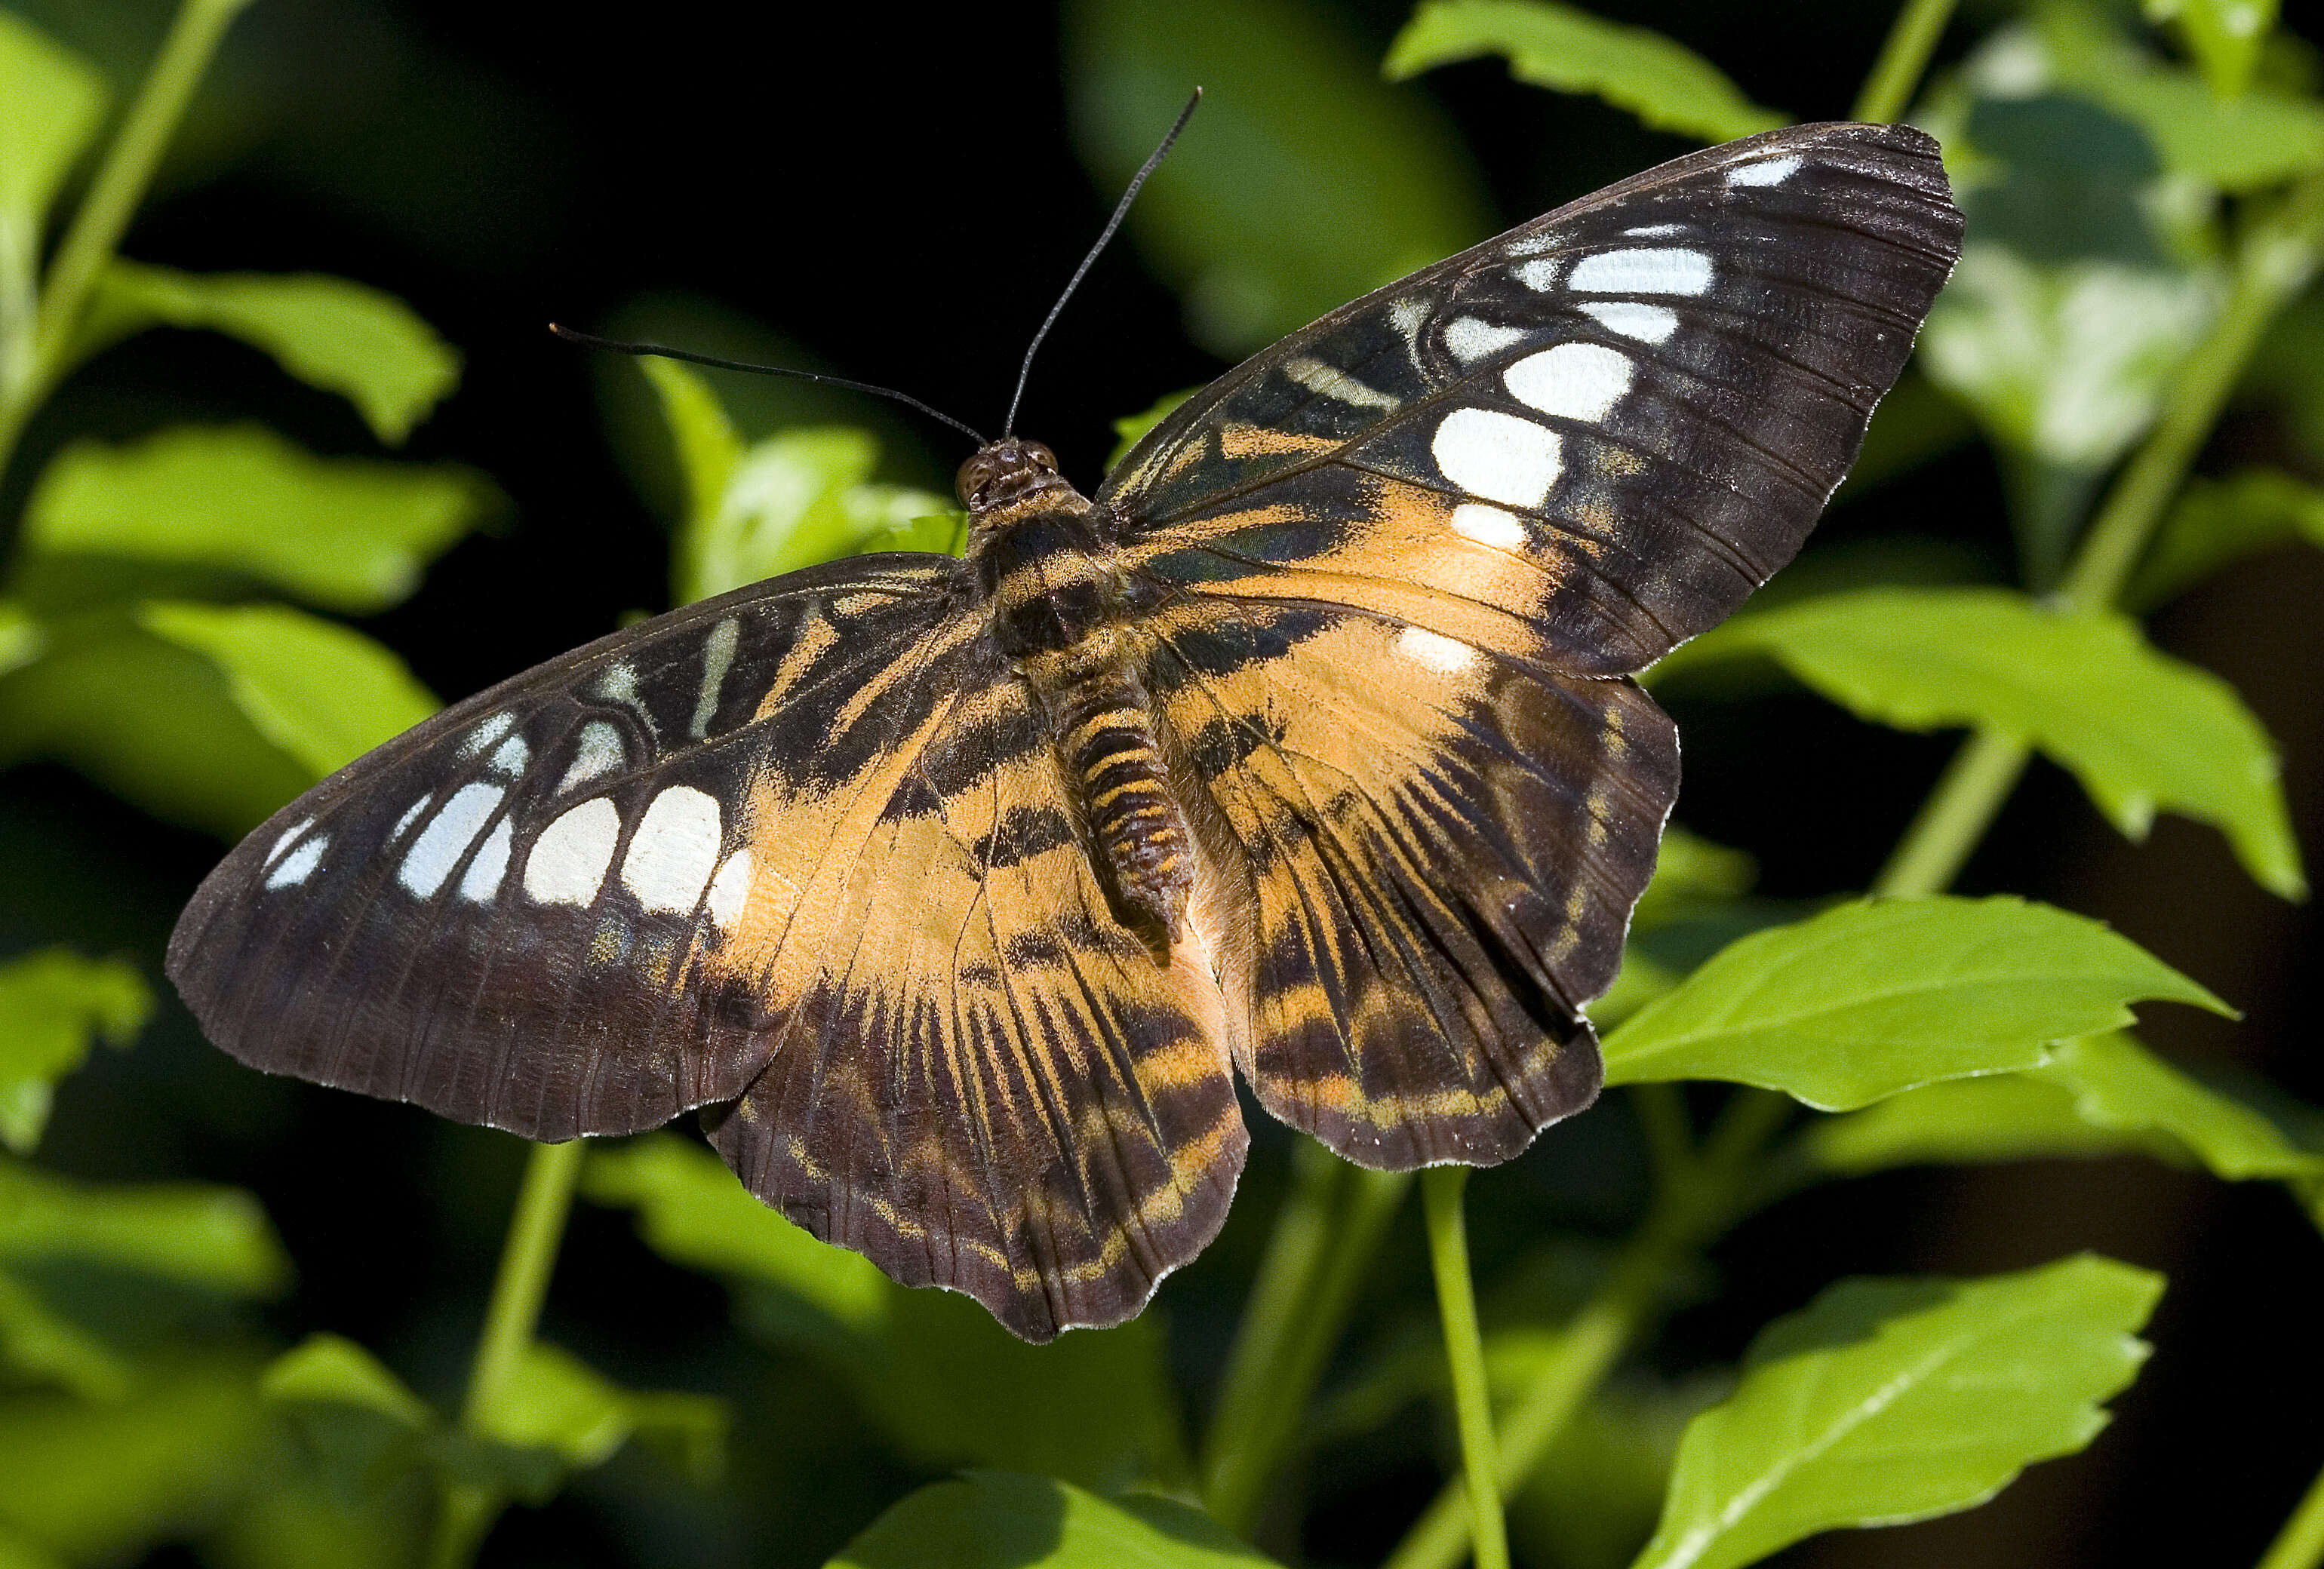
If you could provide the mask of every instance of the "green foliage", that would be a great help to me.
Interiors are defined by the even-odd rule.
[[[924,1487],[892,1508],[827,1564],[826,1569],[1233,1569],[1271,1562],[1194,1509],[1166,1498],[1134,1494],[1108,1500],[1050,1478],[980,1470],[954,1481]]]
[[[2230,97],[2246,91],[2259,60],[2261,46],[2277,20],[2278,0],[2147,0],[2143,9],[2150,21],[2171,21],[2197,60],[2215,95]]]
[[[66,449],[44,472],[26,507],[23,545],[49,555],[78,554],[209,567],[245,574],[327,609],[357,613],[383,610],[410,595],[427,564],[474,527],[492,492],[467,471],[362,459],[315,457],[262,427],[177,427],[125,447],[81,443]]]
[[[123,1047],[141,1030],[152,1008],[152,995],[136,971],[117,960],[88,960],[69,950],[57,948],[0,964],[0,1142],[17,1154],[29,1154],[38,1143],[51,1106],[53,1084],[78,1069],[96,1039]]]
[[[99,124],[107,97],[102,78],[90,65],[12,13],[0,10],[0,326],[26,310],[45,216],[63,181]],[[25,373],[23,364],[0,364],[0,376],[13,381]]]
[[[2125,596],[2130,605],[2144,609],[2157,606],[2239,561],[2296,539],[2324,549],[2324,490],[2273,468],[2242,469],[2220,480],[2196,478],[2181,494]]]
[[[1076,133],[1110,200],[1168,126],[1195,84],[1207,90],[1206,106],[1134,206],[1128,224],[1139,246],[1179,291],[1191,336],[1222,357],[1245,354],[1344,302],[1487,236],[1492,226],[1477,176],[1442,122],[1414,97],[1382,85],[1375,66],[1304,0],[1185,0],[1162,6],[1134,0],[1077,0],[1065,10],[1067,80]]]
[[[1115,419],[1112,424],[1117,441],[1106,462],[1109,473],[1145,436],[1177,408],[1197,393],[1201,389],[1185,389],[1163,396],[1145,410]]]
[[[727,1418],[724,1403],[711,1397],[680,1392],[641,1392],[624,1390],[557,1347],[536,1343],[527,1345],[504,1399],[494,1406],[484,1429],[489,1436],[513,1448],[548,1450],[567,1466],[584,1468],[604,1464],[634,1436],[669,1445],[680,1457],[687,1474],[704,1486],[715,1480],[723,1466]]]
[[[2301,897],[2305,884],[2282,794],[2274,748],[2260,725],[2224,681],[2155,650],[2126,616],[2055,611],[2008,591],[1884,589],[1837,595],[1732,621],[1686,650],[1690,662],[1751,649],[1771,654],[1803,680],[1865,719],[1913,730],[1977,725],[2041,748],[2076,774],[2102,812],[2127,837],[2143,840],[2159,806],[2219,826],[2255,880],[2287,899]]]
[[[1967,1508],[1994,1495],[2027,1463],[2082,1449],[2106,1423],[2098,1404],[2129,1384],[2150,1348],[2134,1337],[2163,1289],[2161,1276],[2085,1254],[2016,1274],[1970,1282],[1848,1280],[1824,1291],[1808,1309],[1772,1324],[1752,1344],[1737,1392],[1694,1420],[1681,1444],[1662,1524],[1634,1569],[1732,1569],[1834,1527],[1901,1524]]]
[[[316,1333],[266,1367],[259,1381],[260,1392],[271,1401],[346,1406],[372,1411],[403,1427],[418,1431],[430,1426],[436,1418],[427,1404],[364,1347],[342,1336]]]
[[[1613,23],[1556,0],[1425,0],[1391,46],[1384,69],[1390,79],[1402,79],[1448,63],[1488,54],[1504,55],[1517,78],[1559,92],[1594,95],[1653,127],[1716,143],[1786,124],[1788,117],[1757,105],[1709,61],[1658,32]]]
[[[291,1268],[271,1225],[252,1197],[237,1189],[189,1182],[124,1185],[89,1183],[58,1176],[0,1156],[0,1267],[17,1269],[60,1263],[95,1265],[233,1296],[272,1296],[287,1284]]]
[[[1609,1084],[1710,1078],[1781,1090],[1820,1110],[1849,1110],[1931,1081],[2033,1068],[2047,1059],[2052,1042],[2132,1023],[2129,1002],[2168,999],[2228,1013],[2209,993],[2095,922],[2012,898],[1885,900],[1846,904],[1800,923],[1761,932],[1733,944],[1606,1038],[1605,1056]]]

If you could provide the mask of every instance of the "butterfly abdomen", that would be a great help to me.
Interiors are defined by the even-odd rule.
[[[1146,695],[1130,671],[1108,662],[1086,673],[1047,702],[1056,726],[1060,763],[1077,790],[1093,840],[1102,854],[1124,900],[1156,921],[1174,942],[1178,940],[1194,876],[1191,839],[1182,812],[1170,790],[1167,767],[1153,732]]]

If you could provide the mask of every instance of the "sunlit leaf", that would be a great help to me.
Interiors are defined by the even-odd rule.
[[[1402,79],[1438,66],[1486,54],[1505,55],[1517,78],[1560,92],[1594,95],[1655,128],[1719,142],[1779,127],[1788,117],[1754,103],[1711,63],[1658,32],[1616,23],[1556,0],[1425,0],[1394,41],[1384,68],[1390,79]]]
[[[2172,22],[2216,94],[2230,97],[2243,92],[2250,84],[2264,39],[2277,19],[2277,0],[2145,0],[2144,9],[2150,22]]]
[[[106,109],[106,94],[103,79],[92,66],[13,12],[0,11],[0,275],[29,280],[38,255],[44,219],[60,185],[96,129]]]
[[[2301,896],[2304,881],[2271,739],[2232,688],[2217,676],[2155,650],[2126,616],[2059,612],[2005,590],[1897,590],[1836,595],[1729,622],[1686,656],[1698,660],[1748,649],[1771,654],[1802,680],[1867,720],[1912,730],[1980,725],[2038,748],[2074,772],[2100,810],[2126,837],[2142,839],[2161,808],[2221,828],[2246,869],[2263,885],[2289,899]]]
[[[473,528],[493,495],[485,482],[465,469],[350,458],[318,458],[259,426],[172,427],[135,444],[115,447],[85,441],[69,447],[43,472],[26,507],[25,542],[32,549],[206,566],[250,574],[326,607],[357,612],[383,610],[410,594],[427,564]]]
[[[2277,469],[2243,469],[2220,481],[2199,477],[2189,482],[2163,525],[2124,598],[2133,609],[2144,609],[2161,604],[2238,561],[2297,538],[2324,549],[2324,491]]]
[[[1841,905],[1804,922],[1757,933],[1731,945],[1605,1039],[1608,1083],[1713,1078],[1779,1089],[1820,1110],[1849,1110],[1923,1083],[2034,1067],[2047,1059],[2052,1042],[2131,1023],[2130,1002],[2170,999],[2228,1013],[2211,994],[2099,923],[2051,907],[2000,897],[1866,901]]]
[[[825,1569],[1254,1569],[1271,1561],[1193,1508],[1159,1497],[1133,1495],[1105,1500],[1053,1478],[985,1471],[921,1488],[890,1509],[830,1561]]]
[[[742,444],[716,394],[703,377],[685,364],[664,358],[641,357],[638,364],[657,394],[685,485],[690,527],[706,528],[715,518],[742,451]]]
[[[52,1385],[88,1400],[111,1401],[126,1398],[134,1385],[134,1371],[100,1339],[48,1308],[31,1289],[5,1272],[0,1272],[0,1364],[28,1381]]]
[[[217,1359],[155,1372],[127,1399],[96,1404],[62,1392],[24,1394],[0,1404],[0,1531],[12,1532],[69,1562],[81,1564],[135,1562],[152,1545],[192,1535],[214,1521],[244,1488],[268,1440],[266,1417],[254,1388],[254,1369],[238,1360]]]
[[[1110,473],[1141,438],[1177,408],[1200,391],[1201,388],[1188,388],[1165,394],[1145,410],[1114,419],[1112,426],[1117,440],[1106,461],[1106,468]]]
[[[100,277],[83,330],[83,352],[152,325],[210,329],[236,337],[270,354],[290,375],[350,400],[382,441],[398,445],[457,383],[461,358],[403,300],[344,278],[318,274],[194,273],[115,260]]]
[[[436,1417],[429,1406],[365,1348],[339,1335],[316,1333],[268,1366],[260,1379],[260,1390],[266,1398],[274,1401],[354,1406],[377,1413],[407,1428],[420,1429],[435,1425]]]
[[[46,644],[40,626],[22,607],[6,601],[0,601],[0,675],[17,669],[39,656]]]
[[[438,706],[395,655],[380,644],[347,628],[281,606],[218,607],[189,603],[153,603],[142,608],[138,619],[152,634],[205,655],[217,665],[235,702],[263,735],[308,767],[318,779],[428,717]]]
[[[0,1157],[0,1264],[67,1261],[98,1264],[240,1296],[265,1296],[281,1289],[290,1277],[290,1263],[256,1199],[238,1189],[198,1183],[109,1184],[78,1180]]]
[[[786,430],[745,450],[733,463],[715,513],[694,518],[681,531],[676,566],[678,597],[683,603],[872,547],[890,548],[898,537],[923,537],[916,520],[950,511],[947,500],[916,489],[870,482],[878,461],[878,446],[870,433],[851,427]]]
[[[702,1484],[715,1481],[724,1463],[727,1416],[724,1402],[702,1394],[624,1390],[559,1348],[536,1342],[528,1344],[501,1398],[487,1411],[486,1431],[495,1439],[513,1446],[551,1450],[569,1465],[586,1468],[603,1464],[636,1436],[671,1441],[688,1475]]]
[[[1976,1162],[2140,1152],[2200,1164],[2225,1179],[2310,1178],[2324,1173],[2324,1154],[2302,1148],[2259,1112],[2177,1071],[2126,1035],[2114,1033],[2064,1041],[2047,1064],[2022,1074],[1921,1087],[1855,1113],[1818,1123],[1802,1137],[1804,1152],[1822,1169],[1850,1175],[1904,1163]]]
[[[4,1526],[0,1526],[0,1569],[67,1569],[64,1561],[28,1537]]]
[[[1479,240],[1495,228],[1473,166],[1449,127],[1417,96],[1386,85],[1339,18],[1302,0],[1075,0],[1065,13],[1066,76],[1077,138],[1108,204],[1148,153],[1198,83],[1208,96],[1180,143],[1141,194],[1129,222],[1141,249],[1181,294],[1190,332],[1205,348],[1231,358],[1265,344],[1339,305]]]
[[[19,1153],[29,1153],[38,1143],[51,1109],[53,1084],[77,1069],[97,1038],[115,1046],[126,1044],[141,1030],[152,1008],[152,995],[136,970],[120,960],[91,960],[64,949],[54,949],[0,963],[0,1142]]]
[[[1809,1308],[1772,1324],[1752,1345],[1742,1382],[1731,1397],[1694,1419],[1682,1442],[1662,1522],[1634,1569],[1735,1569],[1821,1530],[1903,1523],[1965,1509],[1994,1495],[2030,1463],[2081,1450],[2107,1423],[2101,1403],[2131,1383],[2149,1348],[2135,1337],[2163,1289],[2160,1275],[2083,1254],[2037,1269],[1975,1281],[1850,1280],[1824,1291]]]

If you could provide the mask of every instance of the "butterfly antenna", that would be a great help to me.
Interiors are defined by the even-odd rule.
[[[963,433],[980,447],[989,445],[983,436],[967,425],[901,391],[845,378],[790,368],[736,361],[654,344],[608,339],[586,334],[552,322],[548,329],[559,338],[587,347],[642,357],[659,357],[712,367],[805,381],[867,393],[898,401]]]
[[[1037,332],[1026,352],[1004,427],[1004,438],[1014,434],[1014,422],[1036,353],[1069,299],[1121,224],[1140,188],[1157,169],[1185,128],[1202,98],[1202,89],[1198,86],[1164,138],[1130,180],[1098,238],[1080,263]]]

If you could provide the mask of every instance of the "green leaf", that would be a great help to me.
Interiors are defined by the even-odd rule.
[[[245,1489],[269,1443],[268,1426],[248,1365],[224,1358],[191,1363],[147,1376],[133,1397],[115,1403],[91,1403],[61,1392],[28,1394],[0,1403],[0,1532],[13,1532],[68,1562],[79,1564],[136,1562],[153,1544],[190,1536],[213,1521]]]
[[[44,219],[56,193],[104,115],[107,96],[103,78],[91,65],[12,12],[0,11],[0,267],[27,280],[37,260]]]
[[[46,639],[40,626],[20,605],[0,601],[0,676],[20,668],[36,659],[45,648]]]
[[[1508,1525],[1522,1561],[1584,1569],[1618,1569],[1628,1563],[1655,1530],[1679,1444],[1691,1419],[1727,1389],[1716,1375],[1684,1385],[1659,1385],[1631,1378],[1608,1383],[1576,1409],[1517,1494],[1509,1500]]]
[[[1591,94],[1635,115],[1647,126],[1717,143],[1787,124],[1787,116],[1757,105],[1709,61],[1659,32],[1618,23],[1555,0],[1425,0],[1392,43],[1384,69],[1390,79],[1403,79],[1441,65],[1491,53],[1508,56],[1512,75],[1531,84],[1566,93]]]
[[[1146,158],[1197,83],[1208,91],[1203,108],[1134,206],[1128,223],[1143,252],[1179,293],[1192,335],[1222,357],[1240,357],[1340,305],[1476,242],[1497,228],[1474,168],[1450,126],[1419,96],[1388,86],[1339,17],[1308,0],[1074,0],[1065,12],[1066,81],[1078,142],[1103,192],[1090,224]]]
[[[101,1184],[66,1178],[0,1158],[0,1263],[69,1261],[99,1264],[239,1296],[267,1296],[281,1290],[290,1276],[290,1263],[256,1199],[238,1189],[197,1183]]]
[[[773,1285],[838,1329],[860,1335],[874,1334],[884,1320],[892,1285],[867,1258],[817,1240],[752,1196],[712,1152],[673,1134],[659,1134],[590,1150],[581,1189],[594,1202],[632,1208],[643,1241],[660,1256],[688,1268]]]
[[[82,332],[82,353],[153,325],[213,330],[239,338],[272,356],[286,372],[315,387],[347,398],[383,442],[396,445],[457,384],[461,358],[415,311],[396,297],[343,278],[317,274],[198,274],[116,260],[100,276]]]
[[[0,1569],[67,1569],[64,1561],[23,1535],[0,1526]]]
[[[2029,1463],[2083,1449],[2108,1419],[2099,1404],[2130,1384],[2149,1348],[2135,1337],[2163,1289],[2161,1276],[2089,1254],[2036,1269],[1975,1281],[1847,1280],[1828,1289],[1807,1309],[1770,1325],[1751,1347],[1743,1381],[1732,1396],[1694,1420],[1682,1442],[1661,1524],[1634,1569],[1734,1569],[1828,1528],[1903,1524],[1968,1509],[1993,1496]]]
[[[1118,440],[1105,463],[1109,473],[1144,436],[1176,408],[1203,390],[1197,386],[1167,393],[1144,410],[1115,419],[1111,425]]]
[[[2277,19],[2277,0],[2146,0],[2144,9],[2149,22],[2172,23],[2197,61],[2214,93],[2224,98],[2242,94],[2250,85],[2262,47]]]
[[[713,390],[703,377],[682,362],[654,357],[642,357],[637,362],[658,397],[686,486],[688,528],[708,528],[715,520],[743,449],[742,442]]]
[[[138,621],[152,634],[207,656],[219,666],[235,702],[263,735],[320,778],[429,717],[438,705],[392,652],[360,633],[283,606],[228,607],[162,602],[142,607]]]
[[[2259,1112],[2175,1070],[2126,1035],[2116,1033],[2065,1041],[2048,1064],[2022,1074],[1921,1087],[1843,1117],[1820,1122],[1803,1135],[1803,1152],[1823,1170],[1851,1175],[1907,1163],[1974,1162],[2138,1152],[2201,1165],[2223,1179],[2310,1179],[2324,1174],[2324,1155],[2301,1148]]]
[[[63,949],[53,949],[0,964],[0,1142],[20,1154],[29,1154],[38,1142],[51,1111],[53,1084],[78,1069],[96,1038],[118,1047],[128,1043],[142,1028],[152,1009],[152,994],[134,968],[118,960],[90,960]]]
[[[1653,877],[1633,912],[1632,931],[1643,932],[1704,913],[1705,910],[1725,904],[1748,892],[1757,877],[1757,867],[1749,854],[1716,844],[1674,825],[1664,831]]]
[[[1881,900],[1846,904],[1807,921],[1759,932],[1729,945],[1674,991],[1653,1002],[1605,1040],[1609,1084],[1711,1078],[1782,1090],[1820,1110],[1850,1110],[1923,1083],[2034,1067],[2047,1059],[2052,1042],[2130,1023],[2129,1002],[2166,999],[2230,1013],[2213,995],[2098,922],[2046,906],[1999,897]]]
[[[715,514],[694,518],[682,531],[677,554],[677,594],[686,603],[773,576],[884,545],[902,533],[921,537],[916,520],[948,511],[945,499],[909,488],[869,482],[878,461],[878,446],[870,433],[851,427],[820,427],[784,431],[748,449],[734,462]]]
[[[1165,1498],[1136,1495],[1107,1500],[1049,1477],[982,1471],[922,1488],[891,1508],[831,1560],[825,1569],[1250,1569],[1272,1563],[1199,1511]]]
[[[570,1466],[587,1468],[603,1464],[635,1436],[669,1441],[678,1450],[687,1474],[703,1486],[715,1481],[723,1467],[728,1418],[724,1401],[700,1394],[624,1390],[559,1348],[535,1342],[529,1344],[500,1400],[487,1411],[486,1431],[495,1439],[516,1447],[550,1450]]]
[[[434,1410],[366,1349],[344,1336],[315,1333],[267,1367],[260,1380],[261,1392],[271,1401],[353,1406],[383,1416],[401,1427],[417,1431],[438,1425]]]
[[[26,507],[25,540],[31,548],[56,555],[84,554],[209,567],[250,574],[322,606],[357,613],[383,610],[403,601],[417,585],[426,564],[472,528],[493,495],[488,485],[466,469],[346,458],[320,459],[259,426],[172,427],[130,446],[73,444],[43,472]]]
[[[2301,897],[2305,885],[2271,740],[2229,685],[2209,673],[2154,650],[2134,620],[2117,614],[2056,612],[2007,590],[1898,590],[1836,595],[1732,621],[1690,651],[1692,660],[1745,650],[1770,653],[1807,684],[1867,720],[1912,730],[1980,725],[2041,749],[2076,774],[2099,809],[2127,838],[2142,840],[2161,807],[2218,826],[2254,879],[2284,898]]]
[[[2249,468],[2218,480],[2198,477],[2189,482],[2163,523],[2124,598],[2129,607],[2142,610],[2157,606],[2239,561],[2297,538],[2324,549],[2324,491],[2274,468]]]
[[[32,1382],[50,1384],[91,1401],[115,1401],[126,1398],[134,1386],[134,1372],[104,1342],[63,1317],[51,1311],[32,1290],[5,1273],[0,1271],[0,1363]]]

